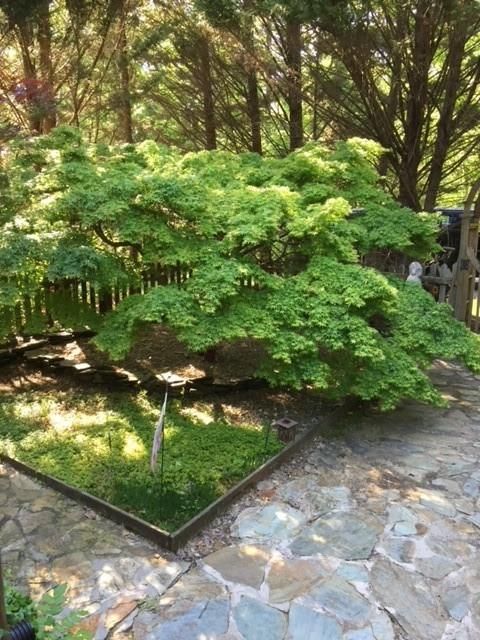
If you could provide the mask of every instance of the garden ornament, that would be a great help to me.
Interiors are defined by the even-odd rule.
[[[422,281],[421,278],[423,274],[423,267],[419,262],[415,261],[410,263],[409,268],[409,274],[406,281],[415,284],[422,285]]]

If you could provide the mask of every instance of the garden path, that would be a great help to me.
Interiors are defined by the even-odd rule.
[[[16,580],[27,584],[36,595],[54,582],[69,582],[71,602],[91,612],[85,623],[98,639],[175,640],[474,640],[480,637],[480,395],[478,380],[459,368],[440,362],[432,374],[451,402],[448,411],[410,405],[388,415],[351,416],[350,427],[333,438],[318,437],[309,448],[243,497],[178,556],[166,554],[134,535],[10,469],[0,466],[0,539],[4,560],[14,570]]]

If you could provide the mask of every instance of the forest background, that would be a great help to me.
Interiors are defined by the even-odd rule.
[[[22,132],[47,133],[59,123],[79,127],[88,142],[137,142],[147,138],[188,151],[220,149],[236,152],[251,150],[269,156],[281,156],[313,139],[326,144],[356,136],[374,140],[387,150],[378,167],[388,190],[403,204],[417,211],[462,202],[479,166],[480,102],[480,6],[476,0],[359,0],[355,2],[337,0],[0,0],[0,140],[6,141]]]

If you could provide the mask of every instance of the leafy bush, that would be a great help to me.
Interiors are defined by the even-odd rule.
[[[74,630],[74,628],[86,614],[82,612],[72,611],[65,615],[61,615],[66,606],[66,599],[67,585],[59,585],[44,594],[38,602],[33,602],[32,599],[7,583],[5,593],[7,620],[11,627],[22,621],[29,622],[35,630],[37,640],[90,640],[91,635],[84,631]]]
[[[91,493],[168,530],[177,528],[223,494],[234,484],[282,448],[274,433],[265,447],[265,435],[260,427],[232,425],[225,421],[210,419],[195,410],[186,414],[174,403],[168,406],[165,434],[164,474],[163,484],[159,468],[155,475],[150,472],[149,459],[155,422],[158,418],[158,409],[143,393],[135,397],[119,394],[102,395],[84,394],[81,400],[76,393],[37,393],[5,396],[0,399],[0,450],[42,471]]]
[[[374,143],[357,139],[340,143],[333,149],[311,144],[283,159],[263,159],[254,154],[235,155],[224,152],[179,153],[151,142],[110,148],[84,144],[74,129],[59,128],[48,137],[13,145],[5,156],[5,178],[0,182],[5,204],[2,210],[3,229],[0,238],[0,267],[4,276],[0,283],[0,316],[48,279],[88,278],[99,290],[136,282],[141,271],[153,265],[187,265],[192,275],[183,283],[157,287],[126,299],[105,319],[95,343],[115,358],[121,358],[131,347],[146,322],[167,324],[193,352],[245,337],[261,342],[266,355],[257,372],[275,385],[314,388],[336,398],[351,394],[391,407],[408,396],[432,403],[440,400],[423,372],[435,356],[458,358],[477,371],[479,367],[479,341],[453,319],[449,307],[438,305],[424,292],[364,266],[364,256],[375,251],[397,251],[416,259],[428,258],[435,250],[438,221],[435,215],[416,214],[398,204],[380,188],[372,163],[381,151]],[[77,305],[78,318],[86,320],[86,311]],[[51,313],[61,315],[64,305],[58,305]],[[361,208],[362,215],[351,215],[354,208]]]

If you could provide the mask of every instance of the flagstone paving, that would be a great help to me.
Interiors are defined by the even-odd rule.
[[[412,404],[388,415],[351,416],[349,427],[334,437],[320,438],[242,498],[175,557],[5,466],[0,468],[0,548],[14,581],[29,588],[36,597],[52,584],[64,582],[70,584],[70,605],[84,607],[90,614],[83,624],[93,632],[96,639],[137,640],[474,640],[480,638],[480,381],[458,368],[441,362],[432,373],[451,401],[450,409],[439,410]]]

